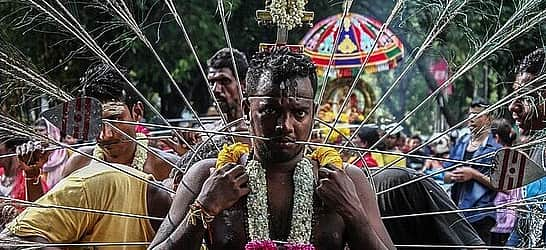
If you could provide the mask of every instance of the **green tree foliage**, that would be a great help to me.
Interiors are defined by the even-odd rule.
[[[483,42],[511,17],[524,1],[488,1],[470,0],[426,51],[424,55],[407,75],[382,106],[382,113],[388,113],[399,119],[426,98],[436,86],[427,71],[429,62],[440,56],[447,59],[452,71],[456,71]],[[0,23],[0,37],[21,50],[24,55],[54,81],[77,96],[78,80],[85,70],[97,57],[69,32],[25,1],[0,3],[0,13],[3,18]],[[63,1],[65,6],[118,64],[128,69],[130,77],[149,100],[167,117],[178,117],[184,108],[184,104],[150,51],[118,17],[105,7],[102,0],[87,1]],[[206,84],[188,45],[164,1],[156,0],[126,1],[139,26],[155,48],[173,77],[199,113],[206,112],[210,99]],[[535,47],[542,46],[544,23],[498,50],[455,81],[454,94],[447,99],[443,111],[451,125],[463,118],[465,108],[475,94],[495,101],[506,94],[505,83],[513,79],[512,70],[516,61]],[[227,46],[217,9],[217,1],[185,0],[175,2],[178,11],[187,29],[199,58],[199,63],[205,67],[206,60],[217,50]],[[434,0],[406,1],[404,7],[389,28],[404,41],[406,52],[406,64],[413,57],[447,3],[460,1]],[[255,10],[264,8],[264,1],[248,0],[225,1],[229,33],[233,46],[249,55],[256,51],[260,42],[274,42],[276,32],[270,27],[258,27],[255,18]],[[354,1],[351,11],[385,21],[391,11],[395,1]],[[430,133],[434,122],[430,112],[438,104],[433,99],[404,124],[414,132]],[[306,8],[315,12],[315,21],[342,12],[342,0],[311,0]],[[378,94],[382,95],[406,65],[402,63],[396,71],[376,74]],[[303,26],[290,33],[289,39],[291,43],[298,43],[308,29]],[[26,106],[27,111],[30,107],[38,106],[35,102]],[[148,118],[153,119],[149,111]]]

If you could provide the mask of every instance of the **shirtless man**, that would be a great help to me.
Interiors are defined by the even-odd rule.
[[[82,91],[84,96],[93,97],[97,99],[103,103],[103,118],[106,119],[135,122],[137,122],[144,116],[144,108],[142,103],[136,94],[119,75],[116,71],[106,64],[98,64],[89,68],[85,74],[82,81],[83,88]],[[161,159],[146,151],[141,147],[137,147],[137,143],[130,140],[120,132],[110,125],[105,123],[97,140],[97,146],[85,147],[78,149],[86,153],[97,156],[108,162],[121,164],[130,166],[146,173],[152,174],[156,180],[163,180],[168,177],[171,169],[171,165]],[[67,176],[76,170],[88,165],[92,159],[80,154],[73,154],[64,169],[63,176]],[[114,125],[120,130],[134,138],[137,136],[134,125],[124,124],[119,123]],[[172,162],[176,162],[179,157],[156,150],[158,154]]]
[[[226,122],[230,123],[242,117],[243,113],[241,105],[242,96],[239,92],[239,84],[244,89],[246,73],[248,66],[246,56],[241,52],[233,48],[233,54],[241,82],[239,83],[237,80],[229,48],[224,48],[217,51],[212,57],[207,60],[207,67],[208,72],[207,76],[211,89],[219,104],[221,111],[225,116]],[[194,156],[193,151],[187,151],[185,147],[181,147],[175,144],[170,145],[182,156],[178,165],[183,169],[191,166],[201,159],[216,158],[218,153],[218,148],[221,149],[223,144],[232,142],[233,136],[214,135],[211,141],[201,141],[201,133],[187,132],[182,132],[187,142],[192,144],[198,151],[200,157]],[[219,130],[223,125],[223,121],[219,120],[211,124],[205,124],[205,128],[209,130]],[[229,128],[229,131],[235,132],[236,131],[247,130],[245,123],[241,122]],[[234,138],[238,140],[242,140],[242,138]]]
[[[273,140],[254,140],[249,158],[260,163],[266,171],[269,219],[269,239],[286,242],[290,234],[294,201],[295,169],[304,157],[304,146],[292,141],[305,141],[312,131],[315,106],[313,100],[317,84],[317,80],[314,66],[308,57],[283,50],[277,50],[271,53],[259,53],[251,60],[246,82],[247,95],[243,104],[244,113],[249,121],[251,134],[269,138]],[[211,171],[216,162],[215,158],[198,162],[182,178],[189,186],[179,186],[173,205],[151,245],[151,249],[198,249],[205,238],[209,249],[243,249],[250,240],[248,235],[249,231],[245,222],[249,217],[246,213],[248,195],[251,190],[247,185],[250,178],[256,178],[245,174],[245,166],[229,164],[218,170]],[[310,242],[318,249],[344,249],[347,243],[351,249],[394,249],[393,244],[381,220],[374,193],[362,171],[353,166],[347,166],[342,170],[329,166],[320,166],[313,160],[312,169],[314,180],[314,199]],[[199,206],[202,212],[208,215],[206,220],[210,223],[191,223],[195,216],[188,211],[196,211],[194,206]]]

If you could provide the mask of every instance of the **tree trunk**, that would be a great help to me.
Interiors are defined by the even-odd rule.
[[[436,90],[438,86],[437,85],[435,80],[431,74],[430,74],[428,69],[428,65],[426,65],[426,60],[420,59],[422,60],[418,60],[418,68],[421,73],[424,77],[428,87],[432,91]],[[435,99],[437,100],[440,110],[446,119],[447,122],[450,127],[456,124],[457,120],[453,113],[450,109],[446,107],[445,103],[446,103],[442,94],[438,94],[438,98]]]

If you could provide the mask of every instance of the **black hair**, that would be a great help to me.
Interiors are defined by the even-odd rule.
[[[473,99],[470,105],[471,108],[478,108],[476,107],[482,108],[486,108],[490,106],[490,104],[484,99],[480,97],[477,97]]]
[[[504,146],[511,146],[513,142],[516,138],[516,133],[512,133],[512,129],[511,125],[507,120],[503,118],[504,119],[497,119],[492,122],[491,127],[491,132],[494,136],[498,135],[500,141],[499,143]]]
[[[411,139],[415,139],[420,141],[421,143],[422,141],[422,140],[420,136],[418,135],[414,135],[409,138]]]
[[[369,127],[364,126],[359,129],[358,134],[359,137],[362,142],[365,142],[370,146],[374,144],[378,141],[380,137],[379,132],[377,128]]]
[[[102,63],[98,63],[90,66],[85,73],[81,80],[83,86],[82,91],[83,96],[86,96],[95,98],[102,102],[117,101],[125,103],[128,107],[130,111],[138,101],[138,95],[133,89],[121,76],[116,70],[109,65]],[[124,75],[127,70],[124,69],[119,69]]]
[[[288,48],[284,47],[279,49],[274,49],[270,52],[268,51],[256,53],[251,59],[247,75],[246,90],[247,94],[255,93],[260,78],[264,73],[268,72],[272,74],[272,82],[275,84],[279,84],[286,80],[298,77],[309,77],[312,85],[313,93],[315,95],[317,88],[317,80],[316,67],[308,56],[290,51]]]
[[[544,72],[545,66],[545,52],[544,48],[539,48],[541,49],[537,49],[528,55],[524,57],[524,58],[520,63],[517,68],[516,71],[517,74],[528,73],[532,74],[536,76],[537,76]]]
[[[38,119],[34,121],[34,127],[45,127],[47,126],[45,118],[41,117],[39,118]]]
[[[224,48],[217,51],[212,57],[207,60],[207,67],[212,68],[218,69],[223,68],[229,68],[235,77],[236,72],[234,68],[230,50],[229,48]],[[233,55],[239,76],[240,80],[245,80],[248,68],[248,64],[246,56],[243,53],[236,49],[233,49]]]

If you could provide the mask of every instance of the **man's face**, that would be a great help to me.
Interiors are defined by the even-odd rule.
[[[471,119],[468,122],[468,126],[470,130],[474,133],[479,133],[483,130],[487,128],[487,127],[490,123],[490,119],[489,115],[485,114],[480,116],[477,115],[484,110],[484,108],[478,107],[470,107],[468,111],[468,115]]]
[[[98,145],[104,150],[105,154],[112,158],[116,158],[123,154],[132,153],[129,149],[129,147],[133,142],[129,141],[123,134],[111,126],[114,126],[128,135],[134,138],[136,134],[134,125],[116,123],[118,124],[113,123],[112,125],[104,123],[101,131],[97,139]],[[102,118],[105,119],[136,122],[140,119],[140,112],[136,111],[142,103],[135,104],[132,113],[126,104],[119,102],[108,102],[103,104]]]
[[[385,146],[387,147],[387,151],[388,150],[394,149],[397,146],[398,136],[394,135],[388,135],[385,139]]]
[[[530,130],[540,130],[544,128],[544,122],[546,115],[546,106],[544,103],[544,90],[538,90],[514,100],[512,102],[509,106],[509,110],[512,112],[512,116],[516,123],[519,127],[521,134],[526,135],[528,134]],[[518,91],[519,94],[526,92],[534,87],[527,84],[535,78],[534,74],[524,73],[517,75],[513,87],[514,91]]]
[[[366,143],[368,142],[363,141],[359,136],[357,136],[351,141],[357,146],[363,148],[367,148],[370,146]]]
[[[287,87],[283,90],[279,89],[279,84],[272,84],[270,74],[264,74],[259,81],[258,89],[254,91],[249,97],[248,103],[245,103],[245,110],[249,110],[249,116],[251,120],[251,132],[255,135],[272,139],[268,141],[255,140],[255,150],[262,161],[273,162],[285,162],[294,158],[303,150],[303,145],[292,143],[295,141],[306,141],[310,134],[313,126],[313,116],[314,112],[313,93],[311,82],[309,78],[297,78],[289,80],[292,84],[284,84],[291,87]]]
[[[241,100],[237,81],[230,68],[225,68],[208,68],[208,79],[214,94],[220,106],[221,112],[228,114],[233,114],[239,109]]]
[[[47,128],[46,126],[35,126],[34,129],[36,132],[37,133],[45,137],[49,136],[48,135]]]
[[[409,146],[410,150],[411,150],[421,145],[421,141],[418,139],[412,138],[414,139],[410,139],[409,144]]]

